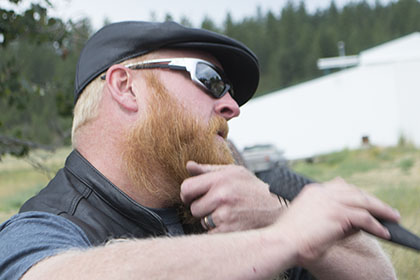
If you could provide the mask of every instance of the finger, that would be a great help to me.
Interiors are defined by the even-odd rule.
[[[201,165],[193,161],[188,161],[186,167],[187,170],[191,177],[192,176],[196,176],[205,173]]]
[[[353,207],[363,208],[369,211],[373,216],[395,222],[398,222],[400,218],[399,212],[390,206],[374,196],[352,185],[347,183],[341,178],[337,178],[324,184],[324,188],[327,189],[328,195],[333,197],[339,201]]]
[[[356,229],[360,229],[380,238],[387,240],[391,239],[390,238],[390,234],[388,230],[384,226],[380,224],[378,220],[371,215],[368,211],[361,209],[352,209],[349,215],[350,221],[352,228]]]
[[[191,176],[195,176],[206,173],[218,171],[222,170],[230,166],[231,165],[220,165],[200,164],[193,161],[188,161],[186,167]]]
[[[375,217],[397,222],[399,221],[400,217],[399,213],[394,209],[390,206],[374,196],[356,188],[352,188],[354,189],[345,191],[345,196],[342,192],[334,193],[333,191],[332,195],[339,197],[338,199],[347,205],[352,207],[356,207],[365,209],[371,213]]]
[[[192,201],[197,199],[207,193],[211,186],[211,181],[206,178],[209,177],[204,175],[200,175],[198,176],[189,178],[183,181],[180,188],[180,196],[183,203],[187,205],[191,204]]]
[[[235,230],[235,226],[230,223],[223,222],[219,216],[224,214],[220,214],[220,209],[216,209],[215,211],[211,213],[211,215],[213,222],[215,226],[214,228],[208,230],[208,233],[212,234],[217,233],[228,232],[233,231]]]
[[[181,185],[181,199],[184,203],[188,205],[194,200],[204,195],[214,186],[220,185],[222,183],[221,181],[227,174],[220,171],[227,170],[229,165],[207,165],[199,164],[190,160],[187,164],[187,168],[191,168],[191,172],[196,175],[185,180]]]
[[[190,206],[191,213],[194,217],[201,218],[206,216],[210,213],[213,213],[217,208],[219,204],[217,203],[221,201],[217,199],[212,193],[208,192],[205,195],[193,201]]]

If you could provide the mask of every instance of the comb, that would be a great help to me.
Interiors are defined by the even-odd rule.
[[[306,184],[316,183],[316,181],[312,180],[293,171],[285,166],[277,166],[269,170],[263,171],[256,174],[259,178],[270,185],[270,191],[275,194],[288,200],[291,201],[296,197]],[[415,250],[420,252],[420,238],[397,223],[381,219],[377,219],[381,224],[389,230],[391,237],[389,241]]]

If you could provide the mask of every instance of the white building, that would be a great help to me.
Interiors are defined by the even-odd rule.
[[[420,31],[364,51],[358,55],[358,66],[344,70],[260,97],[252,100],[242,107],[240,117],[230,121],[230,137],[239,149],[258,144],[273,144],[284,151],[287,158],[292,159],[306,157],[343,149],[360,147],[362,137],[367,136],[371,144],[383,146],[396,145],[401,135],[420,147]]]

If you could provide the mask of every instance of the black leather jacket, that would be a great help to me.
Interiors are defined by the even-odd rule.
[[[167,234],[167,231],[161,219],[158,215],[134,201],[114,185],[87,161],[78,151],[73,150],[67,159],[65,165],[41,192],[29,200],[21,207],[20,212],[35,211],[47,212],[65,217],[82,228],[94,246],[115,238],[142,238]]]

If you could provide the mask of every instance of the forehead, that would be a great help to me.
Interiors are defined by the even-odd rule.
[[[149,57],[153,59],[168,58],[177,58],[181,57],[196,58],[205,60],[217,66],[221,69],[223,69],[220,62],[213,56],[207,52],[191,50],[182,50],[166,49],[162,49],[149,54],[150,55]]]

